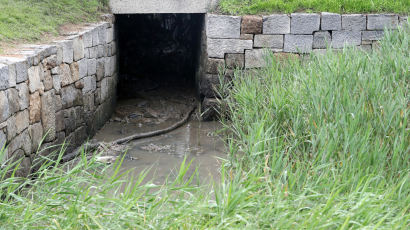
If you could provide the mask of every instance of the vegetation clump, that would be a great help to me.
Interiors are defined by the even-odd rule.
[[[163,185],[142,182],[144,174],[133,179],[132,173],[120,171],[121,160],[111,167],[106,167],[84,153],[77,164],[66,163],[61,167],[48,167],[46,162],[34,176],[35,180],[5,176],[12,168],[0,167],[0,228],[19,229],[89,229],[93,228],[114,229],[244,229],[408,229],[410,217],[410,158],[409,105],[410,27],[393,32],[387,32],[378,49],[370,53],[348,48],[340,52],[330,50],[323,56],[312,55],[306,60],[277,61],[272,55],[268,58],[266,67],[253,71],[244,72],[236,71],[232,84],[236,87],[221,87],[221,94],[224,98],[222,115],[228,116],[229,120],[222,120],[226,131],[228,158],[221,168],[221,177],[213,184],[206,186],[196,183],[195,176],[187,176],[189,163],[184,161],[175,180],[169,181]],[[60,153],[60,159],[64,151],[64,147]]]
[[[62,24],[71,23],[77,24],[83,22],[91,22],[96,21],[99,17],[106,9],[108,0],[0,0],[0,41],[14,41],[18,40],[31,41],[40,39],[45,33],[58,34],[58,29]]]
[[[397,0],[393,1],[387,0],[220,0],[220,9],[223,13],[234,14],[265,14],[283,12],[287,13],[302,12],[323,12],[346,13],[380,13],[384,12],[391,13],[399,13],[408,14],[410,11],[410,1],[406,0]]]

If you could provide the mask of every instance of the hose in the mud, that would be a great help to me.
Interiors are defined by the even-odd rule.
[[[184,116],[182,120],[179,121],[171,126],[164,129],[157,130],[149,132],[144,133],[140,133],[136,134],[123,138],[113,141],[112,144],[122,144],[130,142],[130,141],[139,139],[151,137],[164,134],[174,130],[185,124],[189,119],[189,118],[196,108],[196,106],[192,106],[194,107]]]
[[[118,139],[107,144],[109,145],[113,145],[124,144],[134,140],[146,138],[160,135],[165,134],[174,130],[180,127],[186,123],[187,123],[190,117],[197,107],[194,105],[188,113],[179,121],[168,127],[167,128],[153,131],[144,133],[138,133],[124,138]],[[87,143],[82,146],[78,148],[73,152],[63,157],[62,160],[64,162],[70,161],[79,155],[83,149],[90,150],[92,150],[97,148],[101,145],[101,141],[96,143]]]

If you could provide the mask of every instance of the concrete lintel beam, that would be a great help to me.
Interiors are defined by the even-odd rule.
[[[110,0],[109,4],[113,14],[133,14],[156,13],[207,13],[213,7],[217,4],[219,0],[148,0]]]

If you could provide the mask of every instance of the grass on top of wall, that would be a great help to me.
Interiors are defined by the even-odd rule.
[[[40,39],[45,33],[58,34],[58,27],[63,24],[70,23],[92,22],[97,20],[102,11],[106,10],[107,0],[0,0],[0,41],[6,42],[19,40],[28,41],[32,41]]]
[[[380,13],[384,12],[391,13],[397,13],[408,14],[410,11],[410,0],[221,0],[220,3],[219,9],[222,13],[233,14],[265,14],[281,12],[287,13],[302,12],[323,12],[346,13]]]

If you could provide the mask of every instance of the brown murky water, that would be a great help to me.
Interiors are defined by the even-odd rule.
[[[132,170],[132,174],[136,176],[145,170],[150,169],[144,182],[152,180],[156,184],[163,184],[167,178],[172,181],[178,173],[181,164],[186,156],[188,162],[192,161],[192,165],[187,173],[187,176],[192,176],[196,168],[198,169],[197,179],[202,183],[218,180],[220,166],[222,159],[226,158],[223,141],[215,133],[220,127],[219,122],[207,122],[191,121],[182,127],[169,133],[151,138],[134,141],[128,144],[128,149],[127,154],[122,165],[122,171]],[[103,136],[112,137],[116,130],[114,125],[110,125],[110,129],[102,130],[97,134],[96,139],[101,140],[107,140]],[[117,127],[117,131],[122,128],[124,127]],[[104,132],[108,132],[106,136]]]
[[[193,115],[193,119],[183,126],[171,132],[155,137],[138,140],[128,143],[126,147],[128,151],[122,166],[122,171],[130,170],[136,176],[145,170],[150,169],[145,179],[145,182],[153,180],[154,184],[162,184],[168,179],[171,181],[176,178],[179,168],[186,156],[187,162],[192,161],[192,165],[186,175],[191,176],[198,168],[197,175],[201,184],[213,180],[218,180],[220,166],[222,159],[226,158],[223,141],[216,133],[221,127],[218,122],[198,122]],[[137,98],[127,100],[123,100],[118,103],[117,109],[111,120],[95,135],[94,140],[108,142],[134,134],[156,130],[165,128],[180,120],[190,109],[194,103],[192,94],[185,92],[154,91]]]

